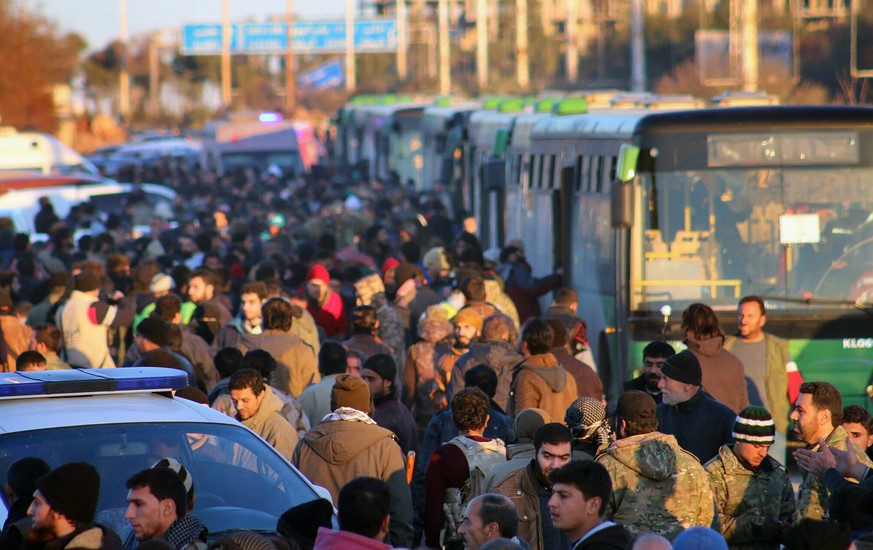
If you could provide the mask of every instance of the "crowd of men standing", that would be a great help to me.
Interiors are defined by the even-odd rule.
[[[846,524],[855,532],[873,529],[873,515],[852,514],[873,490],[866,450],[873,439],[873,420],[859,407],[843,410],[840,393],[828,382],[801,382],[785,341],[765,332],[766,308],[760,297],[748,296],[738,302],[736,335],[726,336],[712,308],[692,303],[682,314],[683,352],[659,340],[643,349],[639,377],[629,381],[610,412],[573,289],[562,287],[561,272],[536,278],[518,240],[499,250],[481,250],[473,218],[450,214],[446,194],[340,181],[281,180],[275,174],[222,177],[169,170],[164,176],[179,194],[173,228],[135,197],[123,217],[96,221],[85,216],[49,222],[50,242],[37,248],[22,234],[8,239],[0,285],[3,370],[167,366],[187,372],[192,389],[184,394],[230,415],[260,435],[314,483],[327,489],[338,507],[340,532],[324,527],[311,539],[291,537],[292,544],[318,548],[380,548],[384,547],[581,549],[730,547],[735,548],[848,548]],[[78,548],[87,532],[97,548],[116,548],[118,535],[93,524],[91,466],[65,465],[50,472],[32,465],[22,473],[9,470],[7,491],[19,515],[33,518],[16,539],[5,526],[1,550]],[[154,538],[186,550],[206,536],[184,497],[184,465],[168,463],[129,478],[127,549]],[[798,439],[808,446],[795,454],[804,472],[797,495],[785,467],[789,419]],[[72,242],[74,228],[99,224],[105,231]],[[136,215],[151,223],[151,234],[133,238]],[[168,513],[156,528],[145,516],[165,503]],[[831,546],[790,546],[821,535]],[[539,298],[554,290],[551,307],[541,312]],[[39,215],[50,221],[50,202]]]

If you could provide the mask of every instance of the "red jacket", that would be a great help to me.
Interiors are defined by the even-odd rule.
[[[342,300],[339,295],[329,290],[326,300],[320,307],[316,307],[310,302],[307,309],[315,320],[317,325],[323,328],[327,336],[331,337],[339,335],[342,336],[348,333],[348,324]]]

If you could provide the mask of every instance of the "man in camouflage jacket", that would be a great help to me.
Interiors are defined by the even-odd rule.
[[[841,427],[843,410],[841,395],[834,386],[826,382],[806,382],[800,386],[800,394],[795,404],[795,408],[790,417],[801,440],[807,443],[807,448],[815,452],[819,452],[819,440],[825,440],[828,446],[844,452],[850,447],[861,462],[868,466],[873,466],[873,462],[848,438],[848,433]],[[795,521],[807,518],[818,520],[825,518],[828,509],[829,491],[821,479],[810,473],[804,471],[797,498],[797,506]]]
[[[722,534],[732,550],[778,550],[781,532],[790,525],[795,511],[795,500],[792,485],[785,468],[777,461],[766,454],[775,439],[775,424],[769,412],[763,407],[747,406],[739,414],[736,420],[733,435],[736,444],[722,446],[717,456],[710,460],[706,465],[716,502]]]
[[[606,507],[605,518],[623,525],[632,536],[653,532],[672,539],[686,529],[696,526],[718,528],[713,495],[706,472],[694,456],[681,448],[674,437],[657,431],[656,405],[653,398],[644,392],[633,390],[624,393],[619,400],[617,414],[620,438],[596,458],[609,472],[614,489]]]

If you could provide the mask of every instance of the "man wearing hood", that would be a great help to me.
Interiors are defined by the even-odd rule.
[[[330,276],[327,268],[320,264],[314,264],[306,275],[305,289],[308,305],[307,309],[315,320],[316,324],[324,330],[327,337],[344,336],[348,331],[348,324],[343,302],[340,296],[330,288]]]
[[[514,326],[509,318],[501,314],[495,314],[484,319],[482,327],[482,341],[470,343],[469,350],[456,360],[451,377],[449,391],[450,397],[465,387],[464,380],[465,372],[477,365],[486,364],[497,374],[497,387],[494,400],[504,412],[507,407],[513,367],[521,362],[525,358],[512,346],[517,335]]]
[[[231,398],[237,411],[236,419],[256,433],[273,446],[280,454],[290,459],[298,440],[297,431],[280,412],[282,404],[260,374],[252,369],[242,369],[232,375],[229,386]],[[240,447],[235,446],[234,464],[247,465],[248,460],[255,458]]]
[[[300,395],[307,386],[320,380],[315,354],[310,346],[290,332],[294,318],[291,304],[281,298],[271,298],[262,305],[263,334],[242,334],[240,340],[240,350],[244,352],[255,349],[264,349],[276,359],[278,365],[274,377],[274,383],[276,387],[296,398]]]
[[[213,346],[217,350],[227,347],[238,347],[242,334],[258,335],[263,332],[261,309],[267,298],[267,287],[262,281],[246,282],[240,289],[240,313],[229,322],[220,330]]]
[[[349,481],[361,476],[368,476],[380,479],[388,484],[390,499],[389,541],[393,546],[408,547],[412,546],[412,503],[402,453],[394,435],[391,431],[379,426],[368,414],[372,409],[372,402],[367,384],[357,376],[341,374],[336,377],[331,398],[333,412],[308,432],[295,448],[291,462],[312,482],[330,491],[334,502],[338,502],[340,491]]]
[[[549,352],[553,344],[554,334],[548,323],[539,318],[529,320],[522,328],[521,337],[521,352],[526,359],[513,369],[513,378],[511,382],[508,414],[514,417],[516,413],[528,408],[538,408],[548,412],[551,418],[563,418],[566,411],[578,396],[576,381],[561,366],[556,357]]]
[[[709,306],[695,302],[683,311],[680,331],[686,338],[685,343],[698,359],[702,372],[702,386],[715,400],[725,404],[736,414],[749,403],[744,365],[736,356],[724,349],[725,337],[715,313]]]
[[[612,481],[613,491],[606,508],[605,517],[624,526],[632,536],[653,531],[671,540],[683,530],[692,526],[718,527],[714,498],[706,472],[695,457],[681,448],[673,436],[658,432],[657,406],[652,398],[644,392],[631,389],[620,396],[616,413],[619,440],[615,441],[597,459],[608,471]]]

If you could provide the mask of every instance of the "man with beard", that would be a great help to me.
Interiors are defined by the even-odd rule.
[[[533,550],[570,549],[570,539],[552,524],[548,503],[552,495],[552,485],[548,478],[553,471],[570,462],[572,456],[571,443],[572,437],[570,431],[565,425],[558,423],[549,423],[538,428],[534,436],[535,457],[524,467],[507,476],[492,488],[491,492],[507,496],[515,505],[519,516],[522,520],[519,525],[518,536],[527,542]]]
[[[488,365],[495,373],[497,377],[497,386],[494,399],[502,411],[506,411],[512,374],[512,368],[523,360],[523,356],[516,350],[510,340],[515,337],[515,329],[507,315],[497,314],[484,318],[481,341],[470,345],[468,352],[458,358],[453,369],[450,382],[449,393],[453,395],[465,387],[465,372],[481,364]]]
[[[624,391],[633,390],[644,391],[650,395],[658,404],[662,402],[662,392],[658,386],[661,378],[661,368],[668,357],[675,355],[675,349],[666,342],[658,341],[652,341],[643,350],[643,366],[642,373],[637,377],[624,383]]]
[[[824,441],[828,447],[843,451],[849,450],[855,453],[859,462],[871,467],[873,463],[867,457],[850,439],[842,424],[843,411],[841,394],[834,386],[826,382],[806,382],[800,386],[800,393],[790,417],[794,424],[794,430],[800,439],[807,444],[807,449],[816,452],[820,451],[820,442]],[[806,518],[821,520],[828,509],[830,494],[824,483],[799,460],[799,464],[805,471],[798,491],[796,521]],[[857,481],[854,477],[849,479]]]
[[[791,525],[795,507],[793,488],[786,469],[777,461],[768,455],[769,447],[774,443],[776,428],[772,417],[766,408],[751,405],[744,408],[737,417],[734,427],[734,445],[724,445],[716,456],[705,465],[715,497],[721,532],[728,544],[744,548],[748,547],[778,549],[782,531]]]
[[[438,361],[438,367],[440,375],[437,379],[444,393],[448,392],[452,374],[455,364],[460,357],[469,351],[471,343],[478,341],[483,325],[482,317],[473,309],[465,309],[457,313],[451,320],[454,333],[454,341],[451,347]]]
[[[126,483],[128,490],[127,497],[128,505],[125,516],[130,523],[135,539],[141,543],[151,540],[162,540],[175,550],[205,550],[206,546],[207,529],[198,518],[188,512],[188,495],[184,483],[179,474],[170,468],[158,467],[140,471],[129,478]]]
[[[211,345],[221,328],[225,326],[232,318],[230,311],[218,299],[216,291],[216,276],[208,269],[201,268],[194,271],[189,282],[188,294],[190,299],[197,307],[191,321],[191,329]]]
[[[408,408],[397,400],[395,388],[396,366],[392,357],[387,354],[381,353],[369,357],[363,364],[361,370],[361,377],[368,385],[374,404],[374,412],[372,417],[379,426],[390,430],[396,435],[403,454],[407,455],[409,451],[418,451],[417,430],[415,421]]]
[[[93,523],[99,496],[100,476],[94,467],[86,463],[70,463],[59,467],[37,480],[32,502],[27,512],[32,519],[32,528],[24,534],[25,547],[33,550],[42,549],[62,550],[68,548],[91,550],[121,550],[122,542],[116,533],[110,529]]]

